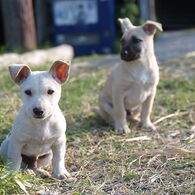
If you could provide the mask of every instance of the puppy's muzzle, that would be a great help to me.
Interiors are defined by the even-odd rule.
[[[38,108],[37,107],[33,108],[34,119],[35,118],[41,118],[39,119],[44,118],[44,112],[42,108]]]
[[[140,59],[140,54],[141,50],[138,50],[138,49],[134,51],[134,50],[127,48],[122,48],[120,55],[122,60],[126,61],[130,61],[137,60],[139,57]]]

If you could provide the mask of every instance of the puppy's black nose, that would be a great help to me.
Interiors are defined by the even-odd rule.
[[[39,117],[42,117],[44,113],[44,111],[40,108],[35,107],[33,110],[33,114],[34,112],[35,116]]]
[[[126,49],[122,51],[122,55],[124,56],[128,56],[129,55],[129,51]]]

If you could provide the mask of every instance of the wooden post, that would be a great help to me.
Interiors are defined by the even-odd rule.
[[[36,47],[36,39],[35,22],[34,18],[33,9],[32,0],[15,0],[17,1],[18,11],[22,36],[22,40],[23,46],[25,49],[35,49]]]
[[[1,0],[2,4],[3,19],[6,44],[8,48],[12,49],[26,49],[28,50],[35,49],[37,45],[36,42],[35,24],[33,10],[32,0]]]
[[[155,0],[151,0],[149,1],[150,5],[149,3],[150,11],[150,19],[156,21],[157,20],[156,17],[156,13],[155,4]]]
[[[35,15],[36,26],[37,34],[37,41],[39,45],[46,43],[49,40],[51,32],[50,26],[51,24],[51,16],[49,14],[49,8],[50,0],[34,0],[34,9],[36,14]]]
[[[157,20],[156,15],[156,11],[155,0],[147,0],[141,1],[143,0],[138,0],[138,4],[139,3],[141,19],[145,20],[149,20],[148,19],[156,21]]]

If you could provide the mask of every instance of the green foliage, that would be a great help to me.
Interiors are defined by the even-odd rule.
[[[132,24],[136,25],[140,25],[141,24],[140,13],[139,8],[135,0],[124,0],[120,1],[117,1],[117,10],[116,15],[117,19],[120,18],[124,18],[128,17],[132,23]],[[116,32],[117,36],[115,46],[116,53],[118,53],[120,49],[120,41],[119,41],[121,37],[121,28],[117,21],[117,25]]]
[[[121,4],[119,4],[119,8],[118,15],[119,18],[123,18],[128,17],[134,25],[139,25],[141,22],[140,17],[139,13],[140,14],[139,10],[138,5],[137,5],[135,0],[123,0]]]
[[[23,192],[27,192],[27,188],[30,192],[32,189],[32,193],[35,186],[34,184],[40,184],[39,181],[39,179],[29,175],[22,173],[19,171],[10,171],[6,170],[8,169],[7,165],[3,164],[0,164],[0,195],[15,194],[26,194]]]

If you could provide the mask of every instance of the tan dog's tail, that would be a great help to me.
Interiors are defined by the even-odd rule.
[[[102,117],[103,118],[104,118],[100,109],[98,108],[100,107],[91,106],[91,110]]]
[[[104,110],[99,109],[99,107],[92,106],[91,109],[91,110],[97,114],[108,124],[112,126],[113,126],[113,121],[106,112],[102,111]]]

